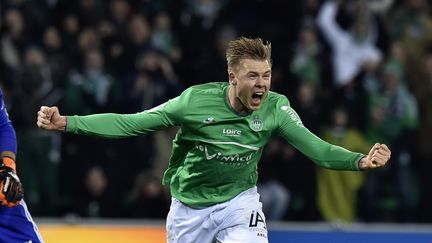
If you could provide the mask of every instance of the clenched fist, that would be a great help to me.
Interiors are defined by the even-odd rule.
[[[367,156],[363,157],[360,161],[359,164],[359,168],[362,170],[372,169],[381,167],[385,166],[391,157],[391,152],[389,148],[384,144],[382,144],[376,143],[371,149]]]
[[[37,119],[37,126],[43,129],[48,130],[65,131],[66,127],[66,118],[65,116],[61,116],[57,107],[53,106],[54,107],[41,106],[41,107],[37,114],[38,114]]]

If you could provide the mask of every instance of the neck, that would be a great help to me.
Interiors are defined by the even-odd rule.
[[[235,89],[232,85],[230,85],[227,98],[232,109],[236,112],[240,114],[245,114],[249,112],[250,112],[250,110],[246,108],[246,107],[240,99],[236,96]]]

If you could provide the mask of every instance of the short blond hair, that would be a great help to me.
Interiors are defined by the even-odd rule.
[[[229,42],[228,47],[226,51],[226,56],[228,68],[229,72],[236,69],[240,63],[241,60],[246,59],[259,60],[268,61],[271,66],[271,43],[266,40],[265,44],[261,38],[257,38],[251,39],[253,38],[240,37],[240,38]]]

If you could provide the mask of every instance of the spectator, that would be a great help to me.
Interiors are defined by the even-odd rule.
[[[47,62],[50,68],[53,81],[53,85],[59,87],[64,87],[67,74],[71,64],[68,59],[64,50],[63,41],[57,28],[53,26],[48,26],[45,30],[43,34],[43,40],[42,38],[43,45],[43,49],[45,50]]]
[[[152,48],[150,41],[151,35],[151,27],[145,15],[136,14],[131,16],[126,29],[126,38],[120,38],[110,49],[110,58],[116,70],[119,75],[124,75],[130,72],[130,67],[133,67],[138,58],[138,56]]]
[[[180,60],[182,55],[180,49],[178,45],[178,41],[176,36],[172,29],[171,17],[165,12],[159,12],[155,17],[153,27],[153,31],[151,39],[152,46],[161,51],[173,61],[178,63]]]
[[[187,25],[191,24],[195,24],[200,25],[200,28],[205,29],[211,29],[218,16],[220,11],[226,3],[226,1],[208,0],[186,0],[186,7],[182,17],[183,23]]]
[[[132,11],[131,8],[129,1],[121,0],[113,0],[110,2],[109,9],[109,18],[110,22],[114,27],[115,30],[119,32],[117,35],[122,35],[119,33],[122,33],[127,27],[128,22]]]
[[[170,203],[169,198],[165,193],[160,182],[160,178],[156,177],[152,172],[148,171],[143,171],[136,176],[133,188],[126,196],[126,202],[125,207],[127,208],[127,212],[128,217],[137,218],[144,218],[161,219],[165,218],[169,210]]]
[[[321,127],[321,123],[319,122],[321,115],[322,106],[321,105],[321,100],[317,93],[318,88],[312,83],[304,82],[299,85],[297,89],[296,98],[297,102],[296,109],[301,116],[304,123],[308,126],[310,131],[314,132],[319,133]]]
[[[87,114],[95,112],[101,112],[105,110],[109,107],[112,109],[117,106],[116,95],[120,93],[116,85],[117,85],[115,80],[105,68],[104,63],[104,58],[99,49],[92,49],[87,52],[83,60],[84,66],[81,70],[73,70],[69,75],[65,91],[65,104],[68,110]]]
[[[11,86],[14,81],[17,77],[19,69],[22,64],[21,59],[21,55],[29,41],[26,35],[26,24],[22,16],[22,12],[16,9],[6,9],[4,16],[4,30],[0,38],[1,42],[0,50],[0,54],[2,62],[2,80],[6,85]]]
[[[338,2],[334,1],[325,1],[320,10],[317,21],[319,27],[321,28],[322,32],[328,43],[332,48],[333,56],[334,80],[336,88],[351,86],[356,75],[364,68],[371,70],[376,69],[382,58],[382,53],[374,44],[375,40],[375,35],[371,21],[370,15],[361,15],[356,18],[351,32],[345,30],[337,23],[336,18],[339,8]]]
[[[62,20],[62,27],[60,33],[61,31],[62,38],[64,41],[64,45],[74,50],[77,49],[77,41],[79,34],[80,28],[81,28],[78,17],[76,15],[72,14],[67,14]]]
[[[317,203],[323,219],[329,222],[338,221],[349,223],[358,220],[357,201],[357,195],[363,184],[363,174],[344,171],[333,171],[322,168],[317,168]],[[322,132],[322,138],[328,142],[343,146],[348,149],[354,149],[366,153],[370,146],[367,140],[358,129],[350,127],[348,114],[345,108],[333,108],[330,126],[324,128]]]
[[[321,46],[317,39],[317,35],[314,27],[309,25],[305,25],[300,31],[298,39],[294,46],[294,54],[293,59],[290,65],[290,69],[297,77],[301,83],[306,82],[311,84],[317,88],[321,86],[321,79],[322,75],[321,71],[322,63],[321,63],[323,51]]]
[[[150,50],[143,53],[137,57],[135,71],[131,76],[131,80],[126,79],[124,90],[126,92],[124,105],[126,110],[129,112],[136,112],[154,107],[160,104],[165,100],[171,98],[180,93],[183,88],[183,86],[178,80],[171,64],[165,56],[154,50]]]
[[[84,178],[83,193],[77,198],[76,203],[76,212],[79,216],[84,217],[94,218],[107,217],[111,217],[115,216],[119,212],[119,208],[115,206],[114,202],[114,198],[110,192],[109,183],[108,179],[102,167],[98,166],[94,166],[89,168]]]

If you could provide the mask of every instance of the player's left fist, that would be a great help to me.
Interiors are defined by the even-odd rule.
[[[382,167],[386,165],[390,159],[391,157],[391,152],[389,148],[384,144],[376,143],[371,149],[367,156],[363,157],[360,161],[359,163],[359,167],[361,170],[372,169]]]
[[[22,199],[24,195],[23,188],[21,183],[16,173],[15,166],[15,162],[10,158],[4,158],[1,159],[0,166],[0,204],[9,207],[14,207],[18,205]]]

